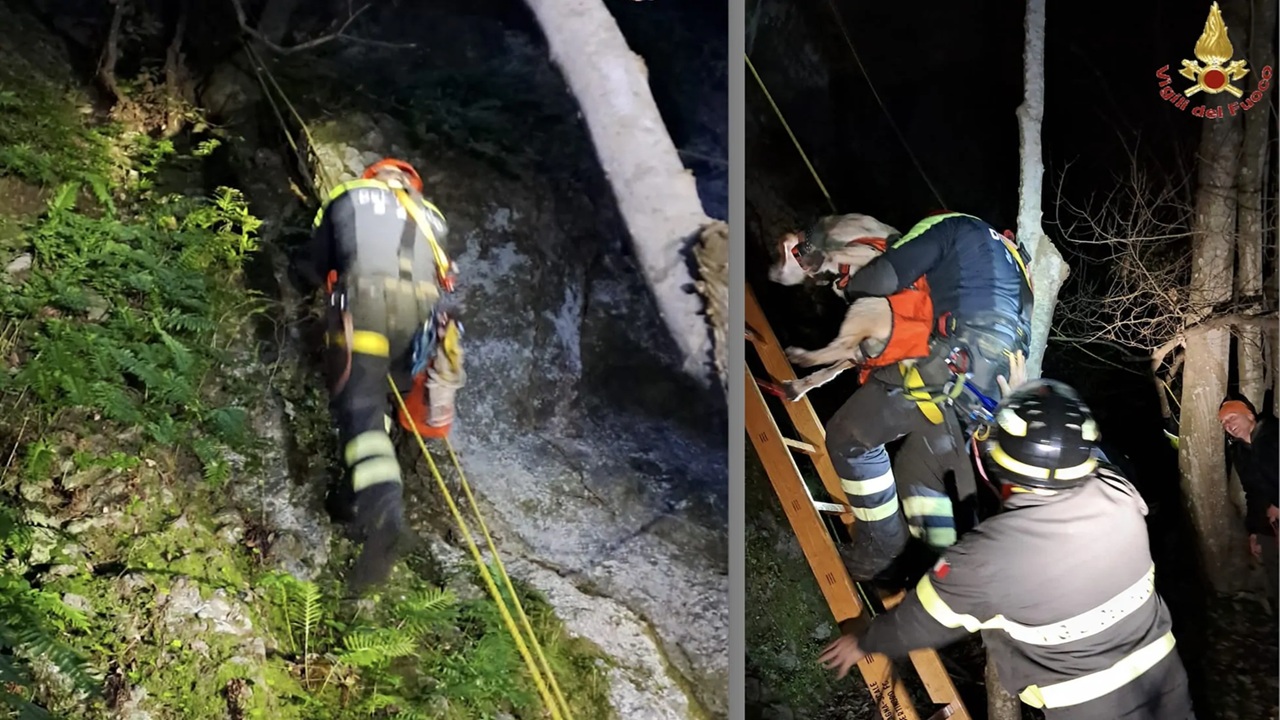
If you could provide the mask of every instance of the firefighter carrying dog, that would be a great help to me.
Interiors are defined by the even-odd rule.
[[[352,536],[364,544],[350,581],[356,589],[383,582],[395,561],[397,545],[404,526],[402,474],[391,438],[393,402],[387,376],[392,377],[410,413],[396,412],[400,427],[428,438],[446,438],[453,422],[455,393],[465,384],[460,324],[441,302],[453,289],[455,269],[444,250],[449,227],[441,211],[423,197],[423,182],[417,171],[406,162],[388,158],[370,165],[359,179],[336,186],[316,216],[312,238],[298,271],[315,285],[324,284],[326,307],[324,369],[346,474],[339,492],[330,495],[330,510],[351,525]]]
[[[927,348],[912,365],[897,363],[875,369],[828,423],[826,445],[858,522],[853,542],[840,547],[847,567],[854,580],[871,580],[889,568],[907,546],[909,532],[937,550],[950,546],[958,537],[953,505],[943,481],[946,469],[955,469],[958,496],[963,499],[977,492],[966,450],[966,439],[999,398],[999,378],[1009,376],[1012,357],[1028,353],[1032,297],[1025,250],[1010,237],[970,214],[942,212],[923,219],[901,237],[889,237],[886,251],[853,274],[844,286],[845,299],[853,301],[866,296],[891,297],[926,276],[934,323]],[[900,503],[886,444],[905,435],[906,463],[934,462],[938,468],[910,468],[911,481]]]

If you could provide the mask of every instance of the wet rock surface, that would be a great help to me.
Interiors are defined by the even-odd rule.
[[[425,179],[427,196],[451,223],[447,250],[461,268],[455,307],[465,326],[469,385],[460,392],[453,440],[513,576],[545,592],[570,631],[588,637],[614,659],[611,696],[621,717],[672,718],[727,713],[727,591],[725,410],[721,389],[700,390],[678,370],[676,354],[629,252],[626,235],[569,96],[525,20],[462,18],[446,11],[435,17],[440,37],[403,69],[382,63],[365,48],[352,48],[306,68],[316,76],[363,74],[363,93],[324,88],[298,100],[314,138],[313,178],[320,187],[356,177],[368,163],[389,154],[416,164]],[[281,263],[309,216],[288,213],[296,201],[281,196],[280,164],[252,162],[241,154],[239,173],[276,234],[275,292],[286,299],[283,318],[295,318],[306,312]],[[420,536],[456,536],[425,464],[410,440],[400,457],[416,470],[407,485],[410,515]],[[269,341],[273,361],[309,368],[310,338],[296,328]],[[446,74],[453,87],[431,88],[425,80]],[[342,110],[319,109],[329,97],[341,97]],[[705,263],[715,265],[720,250],[712,239]],[[390,104],[413,107],[417,114],[386,110]],[[301,78],[298,67],[285,67],[281,75]],[[314,535],[294,533],[313,548]]]

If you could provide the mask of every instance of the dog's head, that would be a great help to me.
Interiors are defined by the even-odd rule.
[[[777,255],[769,271],[769,279],[773,282],[789,286],[802,284],[808,275],[795,255],[795,249],[802,242],[802,238],[798,233],[790,232],[782,236],[777,242]]]

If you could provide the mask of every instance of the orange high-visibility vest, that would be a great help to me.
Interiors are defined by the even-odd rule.
[[[887,297],[892,312],[892,326],[888,343],[883,351],[874,358],[868,358],[862,365],[859,372],[859,382],[863,384],[876,369],[896,364],[904,360],[920,358],[930,354],[929,342],[934,328],[933,306],[927,279],[922,276],[908,287]],[[872,246],[883,253],[888,246],[885,238],[864,237],[851,240],[849,245],[859,244]],[[847,268],[842,266],[840,270],[844,276],[844,282],[848,281]]]

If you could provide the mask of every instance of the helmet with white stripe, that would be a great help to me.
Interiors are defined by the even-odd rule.
[[[1059,381],[1041,379],[1022,384],[996,407],[993,430],[986,443],[988,466],[1001,482],[1035,489],[1060,490],[1082,485],[1098,466],[1094,450],[1101,434],[1090,410],[1073,388]]]

